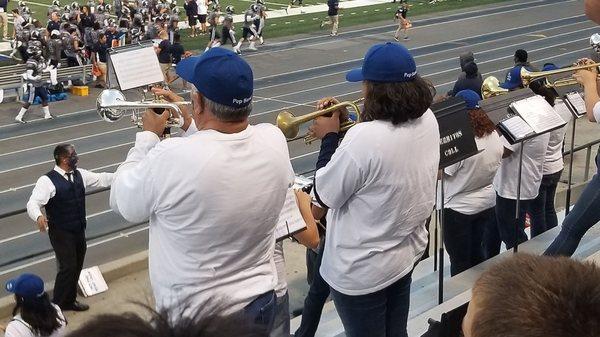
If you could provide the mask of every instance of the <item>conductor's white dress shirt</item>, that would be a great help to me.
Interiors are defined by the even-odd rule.
[[[111,191],[111,207],[129,221],[138,222],[149,219],[149,273],[157,308],[177,310],[185,300],[191,309],[205,305],[210,300],[225,304],[233,311],[241,309],[260,295],[274,289],[277,279],[273,255],[275,241],[274,231],[287,191],[294,179],[286,141],[280,130],[267,123],[247,127],[243,132],[226,134],[211,130],[195,131],[194,125],[182,136],[161,141],[154,133],[146,131],[137,134],[135,145],[117,171]]]
[[[45,206],[48,202],[56,194],[56,188],[48,176],[44,175],[37,179],[37,181],[27,205],[27,212],[30,218],[34,221],[42,214],[41,207]],[[100,187],[106,187],[110,186],[113,180],[113,173],[97,173],[78,168],[77,170],[80,172],[85,188]],[[67,172],[56,165],[53,170],[57,172],[68,181]]]

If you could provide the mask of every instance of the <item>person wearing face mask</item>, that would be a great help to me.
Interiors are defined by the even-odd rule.
[[[76,300],[78,278],[82,268],[86,250],[85,230],[86,226],[85,190],[92,187],[107,187],[111,185],[113,180],[113,173],[96,173],[77,168],[78,157],[73,144],[60,144],[55,147],[53,154],[56,164],[53,169],[38,179],[27,204],[27,211],[30,218],[37,223],[40,232],[48,232],[49,238],[57,259],[58,270],[55,283],[52,302],[58,305],[62,310],[85,311],[90,307]],[[45,210],[45,216],[41,210],[43,206]]]

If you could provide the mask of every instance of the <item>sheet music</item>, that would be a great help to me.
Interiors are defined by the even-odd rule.
[[[536,95],[531,97],[511,103],[510,107],[523,118],[524,121],[532,128],[535,133],[540,134],[557,127],[566,124],[566,123],[547,101],[542,96]]]
[[[530,125],[525,122],[520,116],[515,115],[515,116],[509,118],[505,120],[500,123],[512,134],[515,140],[521,139],[534,132]]]
[[[584,116],[586,113],[586,107],[585,102],[583,98],[580,93],[577,92],[567,93],[566,97],[572,107],[576,110],[575,112],[578,118],[579,117]]]
[[[126,90],[145,86],[164,81],[164,77],[159,64],[158,59],[153,47],[142,48],[110,54],[111,62],[121,90]]]
[[[300,189],[310,185],[313,184],[313,180],[309,178],[305,177],[301,175],[296,175],[295,178],[294,182],[293,189]]]
[[[567,122],[571,120],[572,116],[572,112],[571,111],[567,105],[567,103],[561,99],[557,99],[555,103],[554,110],[560,115],[563,120],[567,121]]]
[[[289,188],[287,193],[284,205],[279,216],[279,219],[275,229],[275,235],[276,241],[280,241],[306,228],[306,224],[300,212],[296,199],[295,193],[293,188]]]

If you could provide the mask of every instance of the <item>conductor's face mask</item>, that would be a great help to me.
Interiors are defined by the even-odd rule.
[[[71,170],[75,170],[77,168],[78,158],[78,157],[75,151],[73,151],[67,159],[68,159],[68,165]]]

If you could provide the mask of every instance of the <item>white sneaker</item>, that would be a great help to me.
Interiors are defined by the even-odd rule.
[[[22,117],[18,116],[16,118],[15,116],[15,121],[20,122],[18,123],[24,124],[27,122],[23,120]]]
[[[55,117],[53,115],[49,114],[50,115],[46,115],[45,114],[44,119],[49,120],[47,119],[52,119]]]
[[[264,44],[264,40],[262,36],[260,36],[259,39],[260,44],[263,45]]]
[[[257,51],[257,48],[254,46],[250,46],[249,45],[248,50],[253,51]]]
[[[235,47],[234,46],[233,50],[236,54],[241,55],[241,52],[239,48]]]

